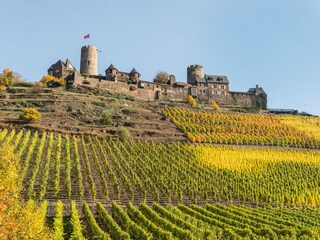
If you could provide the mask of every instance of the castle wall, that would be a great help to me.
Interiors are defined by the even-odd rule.
[[[79,85],[88,86],[96,88],[107,89],[115,92],[124,93],[138,98],[144,100],[149,100],[147,101],[155,100],[156,92],[156,91],[149,89],[143,89],[137,88],[136,84],[129,84],[122,82],[106,80],[101,80],[93,78],[81,76],[78,72],[76,75],[75,73],[74,81],[73,85],[75,86]]]
[[[243,106],[244,107],[251,107],[253,103],[253,98],[255,95],[242,92],[229,92],[229,93],[231,99],[230,104]]]
[[[74,80],[74,85],[81,85],[93,87],[98,88],[107,89],[115,92],[124,93],[138,98],[144,100],[150,101],[160,99],[158,100],[181,101],[186,101],[187,97],[191,94],[190,88],[189,86],[176,88],[169,86],[171,85],[157,84],[145,82],[143,84],[143,88],[138,88],[136,84],[129,84],[122,82],[91,78],[82,76],[76,72]],[[203,102],[209,102],[213,100],[218,103],[237,105],[245,107],[256,107],[262,109],[266,109],[267,99],[266,95],[258,95],[242,92],[230,92],[225,95],[209,95],[208,93],[209,89],[205,87],[197,88],[196,95],[193,95],[198,101]]]
[[[124,81],[129,79],[129,73],[119,72],[118,72],[116,76],[116,79],[119,81]]]

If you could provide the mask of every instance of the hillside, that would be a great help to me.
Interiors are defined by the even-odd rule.
[[[160,114],[162,110],[168,103],[160,103],[140,101],[130,96],[107,91],[96,93],[100,95],[95,95],[91,92],[81,93],[77,93],[63,90],[51,89],[37,91],[31,88],[12,88],[12,93],[8,93],[0,95],[0,123],[8,127],[13,126],[16,128],[29,128],[40,129],[51,131],[81,133],[95,133],[104,136],[117,135],[118,127],[123,126],[127,128],[134,139],[139,139],[170,140],[175,141],[186,140],[183,134],[167,119]],[[41,124],[34,123],[25,124],[17,119],[22,109],[26,107],[34,107],[38,109],[42,116]],[[112,115],[113,123],[109,125],[105,125],[100,123],[104,110]],[[48,90],[48,94],[43,92]]]
[[[183,103],[138,101],[130,96],[109,92],[67,92],[60,89],[47,89],[37,92],[28,88],[16,88],[1,96],[0,107],[0,146],[13,145],[14,151],[20,160],[20,178],[23,185],[21,197],[24,202],[35,200],[38,205],[45,209],[50,227],[56,234],[64,232],[66,240],[77,235],[77,239],[290,239],[319,239],[320,171],[320,123],[318,117],[280,116],[245,112],[249,109],[233,109],[225,106],[218,112],[206,105],[190,107]],[[23,107],[36,107],[41,113],[43,119],[39,122],[23,123],[18,117]],[[117,138],[120,125],[130,130],[131,137],[126,139]],[[113,123],[109,125],[100,122],[104,110],[112,117]],[[52,223],[61,221],[60,226]]]

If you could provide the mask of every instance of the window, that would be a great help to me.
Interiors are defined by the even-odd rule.
[[[223,90],[222,92],[221,90],[221,95],[225,95]]]
[[[217,89],[219,87],[216,85],[214,85],[214,88]]]
[[[205,95],[205,90],[202,90],[202,94]]]
[[[109,72],[112,73],[112,69],[110,69]]]
[[[214,95],[217,95],[217,91],[214,91]]]
[[[90,65],[90,61],[88,61],[88,65]]]
[[[223,85],[221,85],[221,89],[224,89],[225,86]]]

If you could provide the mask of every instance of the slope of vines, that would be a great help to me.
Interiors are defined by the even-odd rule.
[[[172,122],[182,131],[187,134],[187,136],[192,142],[205,143],[244,145],[257,145],[280,146],[284,146],[300,148],[311,148],[320,149],[320,122],[317,117],[285,116],[276,116],[267,114],[224,113],[201,111],[197,111],[175,108],[167,108],[162,111],[164,115],[171,118]]]
[[[99,201],[93,211],[85,201],[82,206],[84,218],[82,222],[79,221],[79,214],[73,201],[71,204],[71,223],[68,229],[62,225],[61,202],[58,202],[60,208],[57,208],[53,226],[56,239],[59,239],[60,234],[67,231],[71,232],[71,239],[112,239],[116,240],[145,239],[220,239],[319,239],[320,235],[320,214],[319,210],[310,210],[267,208],[258,207],[238,206],[215,204],[216,205],[207,204],[201,207],[196,205],[187,206],[182,204],[175,206],[168,204],[165,206],[154,204],[150,207],[144,204],[136,207],[130,203],[124,208],[113,202],[111,211],[112,215]],[[70,207],[68,203],[65,207]],[[79,204],[77,208],[82,208]]]
[[[197,203],[216,202],[262,204],[277,206],[315,207],[320,205],[320,152],[307,150],[258,148],[203,145],[188,143],[167,143],[104,139],[79,136],[63,136],[59,134],[32,133],[28,132],[22,136],[14,131],[2,130],[0,134],[4,140],[9,135],[8,141],[16,146],[16,152],[21,155],[21,180],[24,185],[23,198],[27,200],[31,198],[37,200],[49,199],[54,201],[60,199],[76,200],[81,199],[88,201],[97,200],[107,204],[115,200],[124,204],[131,202],[137,203],[155,201],[161,203],[170,202],[190,204]],[[88,188],[85,192],[84,185]]]

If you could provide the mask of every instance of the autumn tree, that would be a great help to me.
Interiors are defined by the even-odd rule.
[[[155,84],[156,83],[166,84],[168,80],[169,76],[167,72],[161,71],[159,72],[158,72],[154,80]]]
[[[12,69],[7,68],[5,69],[4,69],[2,74],[0,76],[0,85],[8,86],[12,84],[13,83],[15,79],[15,75],[14,74],[11,70]]]
[[[190,95],[188,95],[187,102],[188,104],[192,106],[196,106],[197,103],[195,99]]]
[[[19,119],[23,120],[28,122],[33,120],[36,121],[40,121],[41,119],[41,115],[37,109],[33,108],[25,108],[22,113],[19,117]]]
[[[47,204],[42,205],[39,209],[35,204],[33,200],[27,202],[26,207],[22,207],[19,201],[21,186],[21,182],[19,174],[19,160],[15,154],[12,146],[6,144],[0,147],[0,239],[52,239],[50,235],[50,230],[46,225],[46,212]]]

